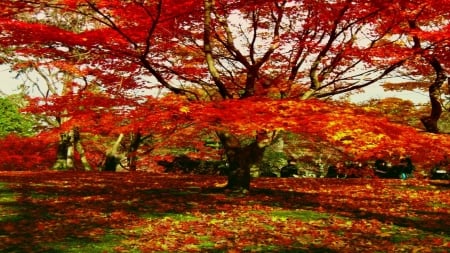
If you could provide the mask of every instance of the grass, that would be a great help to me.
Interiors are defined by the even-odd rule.
[[[280,210],[276,211],[273,211],[271,214],[273,219],[277,220],[278,219],[282,220],[295,219],[308,222],[309,221],[311,221],[323,219],[327,219],[329,218],[329,214],[308,210]]]
[[[193,221],[198,219],[195,216],[183,214],[175,213],[155,213],[151,212],[153,213],[144,213],[139,215],[139,217],[150,220],[153,219],[160,219],[164,220],[165,219],[169,219],[177,221],[185,222],[186,221]]]
[[[0,222],[14,222],[23,219],[16,205],[16,200],[17,194],[10,190],[8,188],[6,183],[1,183],[0,181]]]
[[[113,230],[95,240],[87,240],[83,238],[67,238],[60,242],[44,243],[38,251],[44,252],[48,252],[81,253],[79,252],[88,253],[99,253],[112,252],[120,250],[120,243],[127,238],[115,235]],[[131,253],[135,252],[139,252],[139,250],[134,250],[130,248],[126,251]]]
[[[224,193],[214,188],[215,183],[225,178],[204,176],[156,175],[141,173],[103,173],[46,172],[26,173],[0,172],[0,252],[211,252],[229,252],[235,250],[242,252],[393,252],[445,252],[450,245],[449,219],[449,189],[445,182],[437,186],[427,181],[308,179],[254,179],[250,193],[242,195]]]

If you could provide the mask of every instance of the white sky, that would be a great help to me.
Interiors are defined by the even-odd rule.
[[[1,66],[0,64],[0,91],[7,94],[16,93],[18,85],[20,85],[21,81],[17,79],[14,79],[15,74],[14,73],[10,73],[8,67],[6,66]]]
[[[429,97],[427,93],[420,91],[416,90],[412,91],[401,91],[397,92],[389,91],[385,91],[380,85],[374,84],[365,88],[363,93],[356,94],[351,96],[351,101],[357,103],[366,101],[372,99],[380,99],[388,97],[394,97],[412,101],[415,104],[423,104],[429,102]]]

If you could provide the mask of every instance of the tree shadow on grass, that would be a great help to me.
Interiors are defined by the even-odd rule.
[[[72,251],[101,252],[119,247],[122,240],[126,240],[128,235],[121,232],[139,226],[143,219],[164,219],[165,217],[189,219],[189,214],[199,212],[203,215],[232,211],[233,205],[251,205],[257,204],[285,209],[321,210],[325,212],[358,219],[373,219],[402,226],[411,226],[427,231],[448,233],[448,227],[442,220],[449,221],[448,213],[439,213],[421,209],[413,203],[407,203],[420,214],[417,220],[383,211],[383,209],[369,208],[364,203],[383,204],[385,209],[400,203],[393,203],[388,199],[361,195],[353,196],[344,189],[340,192],[320,190],[320,181],[291,181],[271,179],[270,184],[257,182],[248,195],[223,194],[211,185],[218,181],[217,177],[182,176],[141,173],[58,173],[0,174],[0,182],[7,182],[10,190],[0,189],[6,195],[14,193],[16,200],[0,203],[1,207],[11,211],[11,217],[0,219],[0,252],[68,252]],[[300,245],[291,247],[280,246],[270,252],[335,252],[324,245]],[[343,187],[340,181],[330,180],[327,187],[339,189]],[[274,184],[284,183],[289,185],[285,187],[270,187]],[[354,181],[352,187],[358,187],[359,181]],[[218,247],[218,251],[227,249]]]
[[[260,196],[265,196],[266,200],[261,204],[268,205],[272,205],[289,209],[293,209],[320,210],[324,212],[335,214],[354,219],[375,219],[384,223],[404,227],[411,227],[438,234],[450,236],[450,212],[443,210],[433,210],[429,203],[426,203],[425,196],[419,195],[410,199],[406,197],[402,198],[396,198],[396,196],[383,195],[383,191],[363,188],[371,181],[363,180],[334,180],[324,179],[328,181],[327,185],[332,189],[336,187],[336,191],[315,191],[318,193],[310,193],[299,191],[285,190],[266,188],[256,188],[251,191],[257,199]],[[346,184],[352,187],[360,185],[363,186],[360,193],[356,195],[351,192],[339,191],[337,188]],[[397,189],[398,192],[409,187],[403,185]],[[442,187],[442,197],[446,196],[445,187]],[[324,182],[320,178],[317,182]],[[364,190],[369,194],[362,194]],[[392,190],[391,195],[397,193]],[[433,201],[439,202],[439,198]]]
[[[74,174],[62,173],[60,174],[46,174],[44,178],[39,178],[40,174],[10,177],[3,177],[0,181],[8,182],[10,190],[2,189],[6,194],[14,193],[15,201],[0,203],[1,208],[9,211],[11,215],[7,216],[3,215],[0,219],[0,252],[7,252],[66,252],[65,245],[70,245],[75,248],[97,243],[101,243],[105,236],[111,237],[111,231],[132,227],[139,217],[147,213],[154,213],[158,215],[168,212],[185,212],[190,209],[190,205],[184,203],[183,198],[189,197],[192,192],[176,188],[183,187],[178,181],[169,184],[172,188],[166,188],[168,181],[161,184],[156,181],[164,179],[147,175],[144,180],[126,182],[126,178],[120,178],[120,174]],[[101,248],[92,252],[102,252]],[[119,238],[114,239],[120,244]]]
[[[121,174],[105,173],[14,173],[4,174],[0,173],[0,182],[7,182],[8,188],[1,189],[7,194],[14,193],[15,201],[0,203],[1,207],[11,211],[12,217],[0,219],[0,252],[111,252],[124,250],[120,244],[130,236],[128,232],[140,226],[143,220],[182,219],[183,223],[191,218],[195,221],[196,217],[189,215],[196,212],[206,216],[230,210],[233,205],[246,205],[239,202],[243,197],[224,194],[216,191],[211,186],[213,182],[217,182],[217,177],[154,175],[146,173]],[[286,247],[278,244],[271,252],[335,252],[325,247],[303,245]],[[206,251],[227,252],[228,246],[202,249]],[[129,250],[138,251],[138,246],[134,245]]]

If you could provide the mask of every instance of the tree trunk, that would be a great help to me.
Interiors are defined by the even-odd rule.
[[[140,145],[142,140],[142,136],[140,132],[138,131],[132,135],[130,146],[129,145],[127,157],[129,169],[131,171],[136,171],[137,169],[137,153],[136,153]]]
[[[118,166],[120,162],[120,158],[118,152],[119,146],[124,136],[123,134],[120,134],[118,138],[111,148],[106,154],[105,163],[104,161],[103,171],[108,171],[115,172],[117,167]]]
[[[67,150],[67,162],[66,160],[67,169],[72,169],[74,168],[74,164],[75,144],[76,140],[75,139],[75,135],[73,130],[71,130],[67,135],[69,140]]]
[[[70,142],[68,134],[64,133],[62,133],[61,135],[60,133],[60,138],[57,149],[57,159],[53,167],[54,170],[65,170],[67,169],[67,165],[68,147],[70,143]]]
[[[436,58],[431,58],[430,63],[435,70],[436,76],[435,80],[429,88],[429,93],[431,108],[431,112],[429,116],[425,116],[421,118],[421,121],[427,131],[433,133],[439,133],[438,125],[438,121],[442,113],[442,106],[439,100],[440,98],[440,89],[445,81],[446,80],[446,76],[442,67],[440,63]]]
[[[80,156],[81,163],[83,166],[84,170],[89,171],[93,170],[88,161],[82,143],[81,145],[80,132],[78,128],[79,127],[75,127],[67,133],[62,133],[60,136],[56,157],[56,161],[52,168],[55,170],[64,170],[73,169],[75,166],[75,151],[77,151]]]
[[[62,170],[73,169],[75,164],[74,157],[76,151],[79,153],[81,162],[84,170],[88,171],[93,170],[89,163],[86,157],[84,149],[81,143],[80,134],[78,127],[74,127],[72,130],[67,133],[62,133],[60,136],[60,140],[58,144],[57,153],[57,160],[54,165],[52,169],[58,170]]]
[[[237,137],[229,133],[219,132],[218,136],[222,144],[223,144],[229,165],[228,173],[228,182],[226,188],[233,190],[246,191],[250,190],[250,169],[252,165],[257,165],[261,162],[265,148],[271,143],[264,141],[268,138],[261,138],[265,135],[267,137],[267,133],[259,133],[255,141],[248,145],[243,146],[237,138]]]
[[[85,154],[85,152],[80,140],[75,144],[76,151],[79,153],[81,162],[83,167],[85,171],[91,171],[92,169]]]
[[[429,116],[425,116],[420,119],[426,130],[427,131],[433,133],[439,133],[438,125],[438,121],[442,113],[442,106],[439,100],[440,98],[440,89],[445,81],[446,77],[444,70],[441,65],[438,59],[434,56],[428,59],[428,63],[432,66],[435,72],[436,76],[434,82],[430,85],[429,90],[429,94],[431,107],[431,111]],[[416,50],[421,50],[422,47],[420,38],[414,34],[413,39],[414,44],[413,47]],[[420,31],[420,29],[417,24],[416,20],[408,20],[409,27],[413,30]]]
[[[224,98],[230,98],[232,97],[226,88],[225,84],[221,81],[220,74],[218,70],[215,65],[213,53],[213,44],[211,41],[213,27],[212,26],[212,19],[211,17],[214,11],[215,0],[204,0],[204,29],[203,33],[204,35],[203,40],[204,46],[203,50],[205,54],[205,57],[209,72],[215,84],[218,89],[220,95]]]

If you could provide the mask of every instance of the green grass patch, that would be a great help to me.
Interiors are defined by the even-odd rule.
[[[18,207],[16,205],[16,200],[17,194],[13,192],[8,188],[6,183],[1,183],[0,181],[0,222],[15,222],[20,220],[23,218]]]
[[[41,248],[47,252],[56,252],[79,253],[81,252],[86,253],[97,253],[116,252],[122,250],[125,252],[134,253],[141,252],[137,249],[135,249],[129,245],[124,244],[123,242],[127,238],[112,233],[112,231],[110,231],[104,235],[96,238],[67,238],[64,241],[44,244],[41,245]]]
[[[45,193],[34,191],[30,193],[29,196],[34,199],[44,199],[42,200],[48,199],[55,198],[59,196],[58,194],[54,193]]]
[[[295,219],[303,221],[311,221],[321,219],[327,219],[329,218],[329,214],[325,213],[317,212],[309,210],[276,210],[278,211],[274,211],[269,215],[271,215],[273,220],[278,220],[278,219],[283,221],[289,219]]]
[[[1,183],[0,181],[0,203],[3,204],[12,203],[16,201],[16,199],[17,195],[8,188],[6,183]]]
[[[429,201],[427,205],[431,207],[440,208],[449,208],[450,210],[450,205],[448,205],[448,204],[436,201]]]
[[[177,221],[184,221],[182,222],[189,221],[194,221],[198,219],[197,217],[188,214],[176,213],[172,213],[169,212],[165,213],[145,213],[138,215],[142,218],[147,219],[171,219]]]
[[[393,225],[391,226],[382,228],[382,232],[387,235],[388,233],[390,236],[390,241],[397,244],[406,242],[417,236],[417,234],[414,234],[409,231],[404,231],[403,228],[395,225]]]
[[[211,241],[211,240],[209,236],[199,236],[198,238],[200,242],[198,245],[198,248],[206,250],[209,250],[214,249],[215,245],[215,242]]]
[[[442,240],[443,244],[450,242],[450,236],[442,234],[436,234],[432,232],[416,229],[407,228],[395,225],[387,226],[381,228],[382,234],[389,235],[389,239],[392,243],[399,244],[403,244],[407,243],[411,241],[415,241],[420,240],[418,241],[426,240],[426,238],[434,238],[434,240]]]

